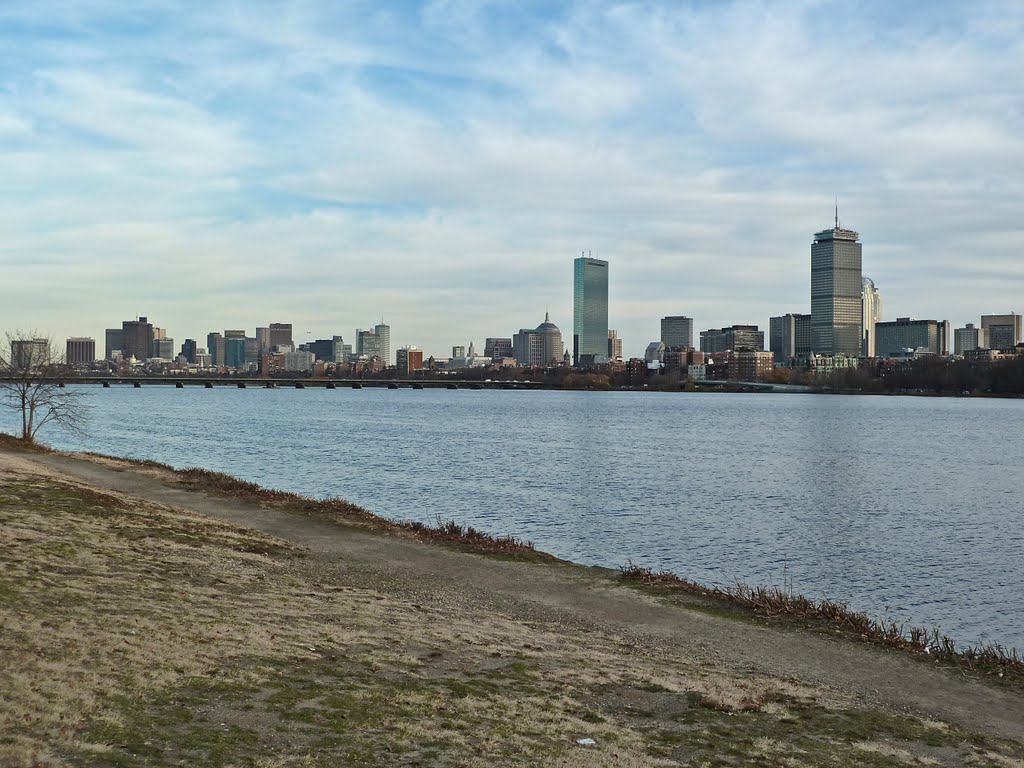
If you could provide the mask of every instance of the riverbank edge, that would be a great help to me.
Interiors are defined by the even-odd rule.
[[[700,604],[687,603],[687,607],[808,631],[841,635],[848,640],[896,650],[936,666],[953,667],[984,681],[1024,689],[1024,654],[996,643],[962,646],[938,631],[879,620],[828,599],[815,600],[776,586],[736,584],[724,587],[704,585],[666,570],[654,570],[628,561],[617,569],[575,563],[537,549],[532,542],[510,535],[495,535],[454,521],[438,519],[433,525],[411,520],[393,520],[337,497],[320,498],[269,488],[228,474],[193,466],[178,468],[154,460],[87,452],[58,451],[40,443],[29,443],[0,431],[0,447],[26,453],[49,453],[102,463],[115,463],[136,471],[152,471],[193,492],[243,500],[340,525],[355,525],[369,532],[410,537],[426,543],[440,544],[483,556],[540,564],[571,566],[596,573],[613,574],[622,582],[667,598],[696,598]]]

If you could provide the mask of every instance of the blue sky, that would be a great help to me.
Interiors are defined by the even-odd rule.
[[[539,324],[546,310],[570,337],[572,258],[585,249],[610,262],[610,324],[621,332],[626,354],[640,354],[667,314],[690,314],[698,328],[767,321],[770,315],[809,310],[809,246],[814,232],[830,225],[837,196],[844,225],[862,232],[865,270],[883,293],[884,315],[977,322],[981,313],[1024,310],[1024,4],[1017,2],[643,2],[507,3],[455,0],[422,3],[82,2],[0,4],[0,328],[103,337],[103,329],[142,313],[179,341],[218,330],[292,321],[300,341],[389,321],[394,345],[417,344],[432,353]]]

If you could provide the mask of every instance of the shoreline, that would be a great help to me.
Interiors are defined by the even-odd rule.
[[[721,606],[744,610],[751,619],[794,621],[809,630],[842,632],[856,640],[905,652],[936,663],[953,664],[969,671],[1003,677],[1007,672],[1024,685],[1024,650],[994,642],[963,644],[941,632],[900,622],[875,618],[864,612],[849,609],[844,603],[826,598],[815,599],[772,585],[752,585],[741,582],[725,587],[700,583],[663,569],[657,570],[634,564],[631,559],[618,566],[589,565],[564,559],[535,547],[534,543],[512,534],[498,536],[454,520],[438,518],[435,524],[389,518],[338,497],[323,499],[290,491],[265,487],[230,474],[193,466],[178,468],[159,461],[91,452],[63,452],[38,444],[28,449],[103,462],[120,462],[135,467],[168,473],[189,489],[230,498],[241,498],[282,506],[331,521],[354,522],[379,532],[411,536],[421,541],[454,545],[472,553],[502,556],[526,562],[564,563],[580,568],[619,573],[623,581],[646,585],[671,593],[698,595]],[[0,446],[20,448],[18,439],[0,431]]]
[[[198,470],[174,472],[151,462],[18,450],[0,439],[0,599],[7,629],[0,648],[13,663],[0,672],[9,695],[0,704],[0,761],[6,765],[248,764],[286,767],[349,764],[628,766],[700,765],[725,759],[740,765],[780,764],[787,754],[798,764],[899,764],[955,754],[955,764],[1008,765],[1024,758],[1018,723],[1024,720],[1024,690],[1014,674],[963,669],[865,642],[852,633],[781,618],[764,619],[710,596],[624,578],[624,573],[573,564],[525,548],[479,553],[489,537],[451,528],[404,528],[340,501],[328,505]]]

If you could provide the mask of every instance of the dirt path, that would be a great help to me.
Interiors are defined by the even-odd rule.
[[[623,643],[653,646],[741,674],[758,673],[830,690],[861,705],[941,720],[982,733],[1017,740],[1024,731],[1024,696],[966,677],[959,671],[933,668],[903,654],[804,631],[763,626],[674,605],[618,583],[607,572],[570,565],[543,565],[502,561],[320,521],[299,515],[187,490],[141,470],[108,466],[89,459],[55,454],[14,455],[0,447],[0,472],[16,464],[50,471],[63,478],[256,529],[303,547],[326,580],[339,578],[380,585],[433,606],[469,603],[486,606],[513,621],[620,636]]]

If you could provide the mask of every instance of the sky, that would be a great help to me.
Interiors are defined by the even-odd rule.
[[[610,261],[609,324],[620,332],[626,356],[641,354],[665,315],[689,315],[696,330],[741,322],[767,327],[770,315],[809,311],[809,249],[815,231],[831,227],[837,199],[842,226],[861,232],[864,268],[883,296],[883,320],[908,317],[978,323],[981,314],[1024,310],[1024,2],[859,1],[499,2],[456,0],[425,2],[109,2],[105,0],[0,3],[0,329],[95,337],[101,355],[104,329],[143,314],[179,342],[217,331],[291,321],[296,341],[353,333],[385,319],[394,347],[412,343],[435,355],[541,323],[547,310],[572,344],[572,259],[584,252]]]

